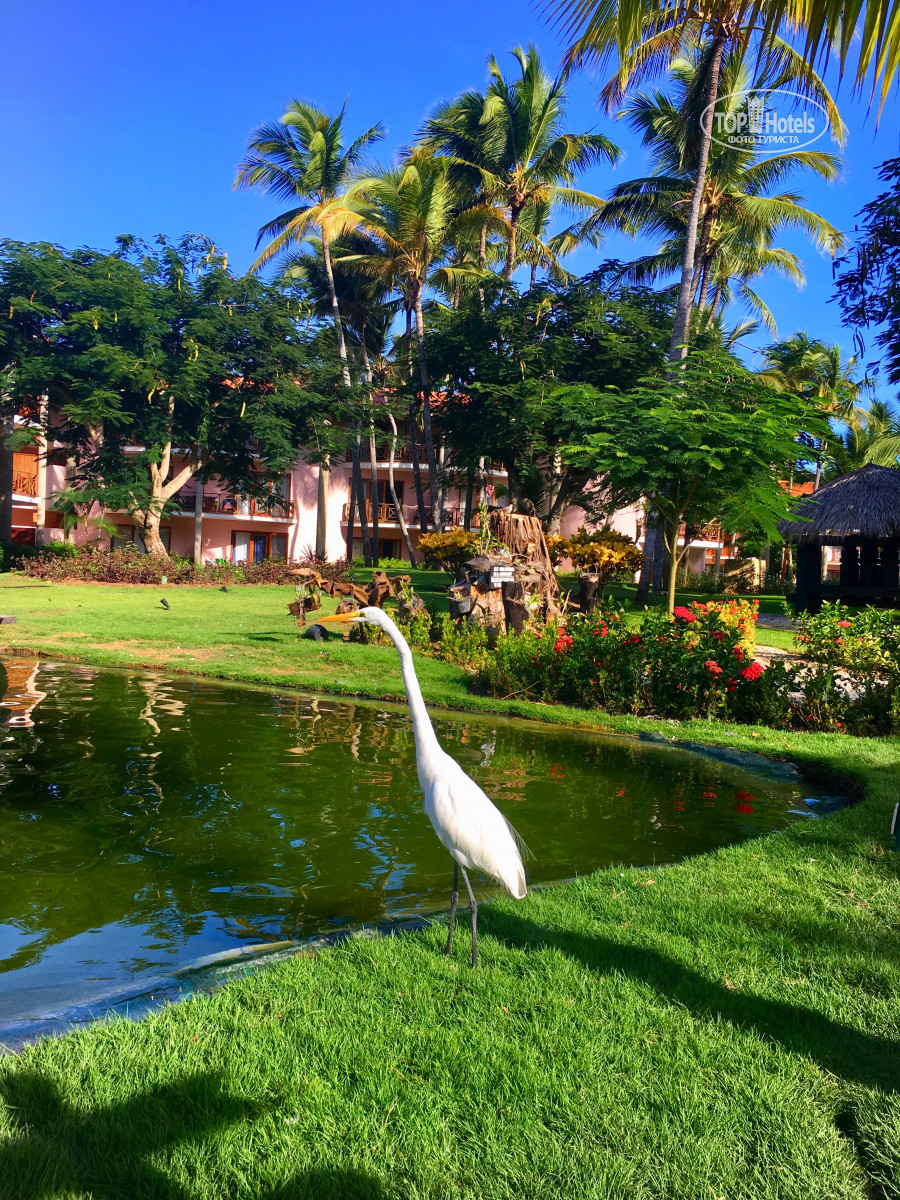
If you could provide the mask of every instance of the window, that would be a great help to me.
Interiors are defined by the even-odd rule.
[[[234,530],[232,534],[232,559],[233,563],[261,562],[268,558],[287,558],[287,534],[270,534],[257,532]]]

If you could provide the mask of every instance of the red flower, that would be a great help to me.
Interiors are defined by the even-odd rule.
[[[754,661],[741,670],[740,674],[747,680],[753,682],[760,678],[764,668],[758,661]]]
[[[847,620],[842,620],[837,623],[840,628],[851,628],[851,622]]]
[[[739,662],[743,660],[743,650],[739,647],[735,647],[733,653]]]
[[[697,616],[684,606],[676,606],[674,609],[674,616],[683,620],[689,623],[693,623],[697,620]]]
[[[704,665],[711,675],[718,676],[723,674],[722,668],[713,660],[705,660]]]
[[[572,646],[572,639],[569,635],[563,634],[559,636],[559,637],[554,647],[555,652],[560,653]]]
[[[713,637],[720,641],[725,640],[725,634],[720,631],[714,631],[712,634]]]

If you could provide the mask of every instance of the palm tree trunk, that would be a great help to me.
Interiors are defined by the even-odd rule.
[[[333,319],[336,333],[339,355],[342,365],[342,374],[344,385],[349,389],[351,385],[346,346],[334,281],[330,251],[329,240],[322,229],[322,240],[323,258],[328,286]]]
[[[398,515],[398,521],[407,551],[410,563],[414,565],[416,561],[414,550],[403,512],[396,490],[394,475],[394,460],[397,437],[397,427],[393,414],[388,410],[388,418],[391,424],[392,434],[390,445],[388,469],[388,479],[391,498]]]
[[[347,526],[346,539],[346,558],[348,566],[352,565],[354,536],[354,517],[357,499],[355,478],[351,471],[351,477],[349,493],[349,502]]]
[[[410,436],[410,451],[420,530],[424,533],[428,530],[427,511],[424,496],[418,453],[416,418],[416,405],[413,401],[409,406],[408,417]]]
[[[430,384],[425,353],[421,287],[418,286],[415,293],[416,334],[420,380],[423,396],[423,420],[426,455],[429,471],[429,488],[432,507],[432,524],[436,532],[443,532],[443,515],[440,505],[440,481],[438,475],[438,466],[435,451],[431,415]]]
[[[481,227],[478,256],[477,264],[480,270],[484,269],[486,257],[487,224],[483,223]],[[478,289],[479,307],[483,313],[485,309],[485,290],[479,283]]]
[[[353,487],[357,498],[357,503],[363,551],[364,562],[367,567],[372,565],[371,543],[369,537],[368,520],[366,510],[366,495],[361,473],[360,458],[361,436],[357,426],[351,446]]]
[[[515,263],[518,222],[522,206],[510,205],[510,229],[507,244],[507,252],[503,275],[503,280],[510,281]]]
[[[378,568],[380,547],[379,534],[379,500],[377,466],[377,452],[374,421],[374,401],[372,387],[372,372],[366,344],[367,321],[365,318],[361,324],[360,338],[362,358],[370,405],[369,426],[370,493],[372,530],[372,565]]]
[[[351,384],[346,347],[333,274],[329,240],[324,231],[320,229],[322,237],[323,257],[336,336],[344,386],[349,389]],[[318,493],[317,498],[316,556],[324,561],[326,557],[327,517],[327,504],[330,480],[330,460],[326,455],[319,467]],[[352,557],[352,553],[348,553],[348,562]],[[352,501],[350,515],[352,524]]]
[[[696,180],[690,206],[686,231],[683,264],[668,360],[673,363],[682,361],[686,357],[691,309],[692,287],[700,211],[705,188],[707,167],[712,136],[713,113],[709,112],[707,120],[702,124]],[[714,105],[718,95],[720,69],[729,32],[720,26],[712,39],[707,98],[707,106]]]

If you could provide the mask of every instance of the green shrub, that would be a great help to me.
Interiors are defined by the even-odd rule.
[[[869,607],[859,610],[851,610],[838,601],[824,603],[817,615],[804,614],[799,617],[795,642],[805,655],[813,660],[842,667],[852,672],[876,674],[896,679],[900,677],[900,612]]]

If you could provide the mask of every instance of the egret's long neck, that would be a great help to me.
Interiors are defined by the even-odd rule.
[[[423,750],[430,747],[440,747],[425,705],[418,680],[415,672],[412,653],[402,634],[393,622],[389,622],[385,630],[397,649],[401,662],[402,675],[414,729],[417,756],[421,755]]]

